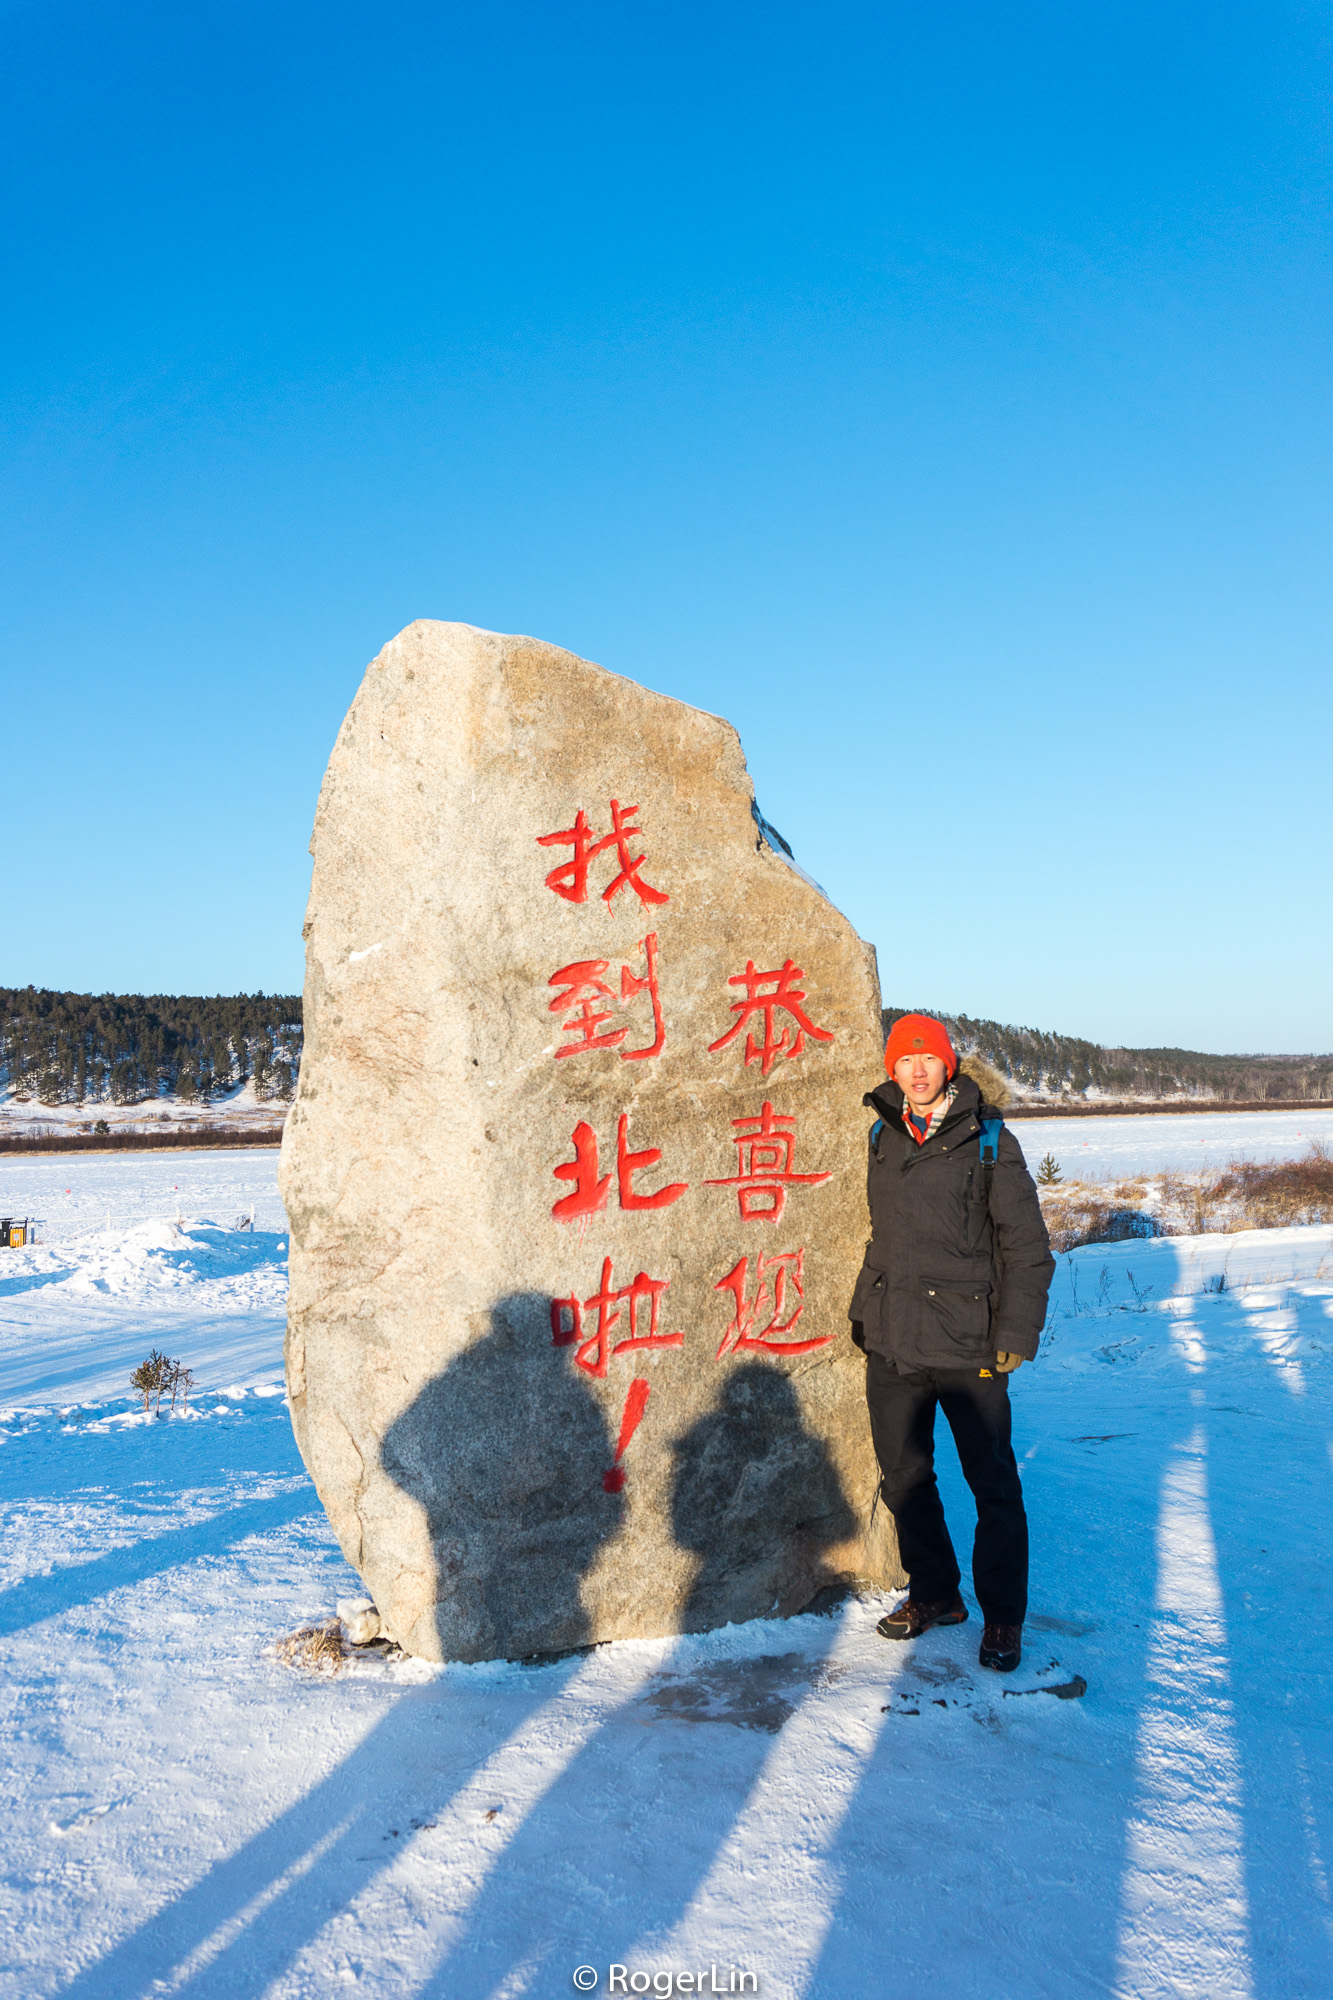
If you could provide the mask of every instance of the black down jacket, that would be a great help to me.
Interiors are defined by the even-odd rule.
[[[864,1099],[883,1122],[870,1149],[868,1192],[873,1234],[848,1314],[863,1329],[864,1345],[907,1369],[975,1368],[985,1366],[998,1351],[1036,1356],[1055,1264],[1035,1187],[1016,1139],[1007,1127],[1002,1131],[988,1201],[980,1152],[981,1118],[1001,1115],[982,1102],[978,1086],[962,1075],[949,1113],[924,1144],[918,1144],[902,1123],[903,1096],[891,1079]]]

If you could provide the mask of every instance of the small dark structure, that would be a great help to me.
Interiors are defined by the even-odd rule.
[[[29,1241],[29,1219],[0,1217],[0,1247],[13,1248],[25,1247]]]

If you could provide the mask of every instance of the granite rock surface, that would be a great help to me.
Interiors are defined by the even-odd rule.
[[[341,1544],[398,1643],[427,1659],[514,1657],[800,1610],[830,1584],[900,1578],[884,1510],[871,1522],[875,1472],[863,1399],[863,1365],[845,1315],[866,1238],[864,1091],[882,1071],[874,955],[759,818],[739,739],[728,724],[543,642],[422,620],[394,638],[369,668],[336,742],[317,809],[308,918],[304,1058],[280,1170],[292,1230],[287,1380],[298,1442]]]

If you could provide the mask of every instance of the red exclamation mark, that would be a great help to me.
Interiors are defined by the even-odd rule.
[[[646,1379],[637,1378],[632,1382],[627,1395],[615,1455],[616,1464],[602,1475],[604,1490],[612,1494],[622,1492],[626,1476],[620,1462],[644,1414],[650,1391],[650,1384]]]

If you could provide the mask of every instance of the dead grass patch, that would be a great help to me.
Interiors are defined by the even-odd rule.
[[[1089,1244],[1125,1241],[1154,1236],[1163,1232],[1155,1216],[1131,1196],[1127,1197],[1119,1185],[1099,1189],[1084,1183],[1072,1183],[1043,1191],[1043,1210],[1054,1251],[1058,1254]]]
[[[1333,1223],[1333,1159],[1325,1148],[1314,1146],[1306,1157],[1292,1161],[1232,1161],[1214,1183],[1214,1198],[1228,1208],[1232,1227],[1250,1229]]]
[[[275,1657],[283,1663],[309,1672],[326,1676],[339,1673],[346,1661],[340,1621],[335,1617],[317,1623],[303,1626],[277,1640],[274,1646]]]
[[[1302,1159],[1282,1161],[1232,1160],[1220,1171],[1137,1176],[1103,1184],[1072,1182],[1041,1189],[1042,1205],[1055,1252],[1060,1253],[1086,1245],[1162,1235],[1189,1235],[1316,1224],[1333,1224],[1333,1158],[1327,1148],[1316,1143]]]
[[[1227,1226],[1218,1211],[1217,1177],[1209,1173],[1193,1175],[1167,1173],[1158,1177],[1157,1206],[1163,1233],[1196,1235]]]

